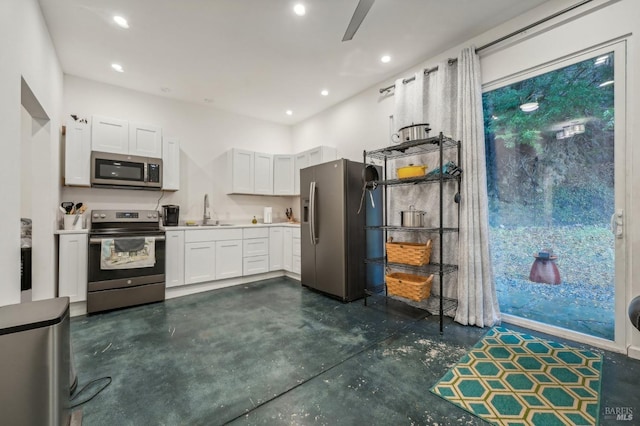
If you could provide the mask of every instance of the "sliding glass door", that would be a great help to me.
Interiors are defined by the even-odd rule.
[[[624,115],[624,43],[618,43],[549,64],[486,87],[483,95],[489,204],[490,240],[495,281],[502,314],[523,320],[557,327],[597,339],[622,343],[625,301],[624,282],[625,261],[623,240],[625,168]]]

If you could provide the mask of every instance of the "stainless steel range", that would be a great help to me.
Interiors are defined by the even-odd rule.
[[[154,302],[163,301],[165,297],[165,234],[160,228],[158,212],[153,210],[93,210],[91,216],[91,228],[89,232],[88,284],[87,295],[87,313],[93,313]]]

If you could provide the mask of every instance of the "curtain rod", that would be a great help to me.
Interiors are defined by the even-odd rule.
[[[539,25],[549,21],[555,18],[593,1],[594,0],[583,0],[575,4],[552,14],[510,33],[493,41],[479,47],[475,49],[475,53],[478,53],[483,50],[493,46]],[[395,84],[379,89],[380,94],[389,91],[395,87]],[[437,66],[423,70],[425,75],[438,70],[438,66]],[[403,84],[405,84],[414,80],[415,80],[415,76],[402,80]],[[447,60],[451,64],[457,60],[457,58]]]

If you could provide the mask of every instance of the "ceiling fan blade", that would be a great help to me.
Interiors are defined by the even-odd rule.
[[[360,0],[356,8],[349,24],[342,40],[344,42],[352,39],[367,14],[372,6],[375,0]]]

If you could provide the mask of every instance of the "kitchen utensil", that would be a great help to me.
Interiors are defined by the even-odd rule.
[[[377,169],[374,165],[368,164],[363,170],[363,181],[368,184],[370,185],[371,182],[374,182],[379,180],[379,174]]]
[[[398,133],[394,133],[392,136],[392,141],[397,143],[425,139],[427,139],[429,131],[431,130],[428,123],[424,123],[422,124],[413,124],[399,129]]]
[[[73,210],[74,204],[73,202],[62,202],[61,205],[61,207],[65,209],[66,214],[71,214],[72,210]]]
[[[414,206],[410,206],[409,210],[401,211],[401,226],[406,227],[424,227],[424,217],[427,211],[415,210]]]
[[[428,165],[417,165],[409,164],[409,166],[401,167],[397,169],[397,176],[401,179],[415,177],[424,176]]]

